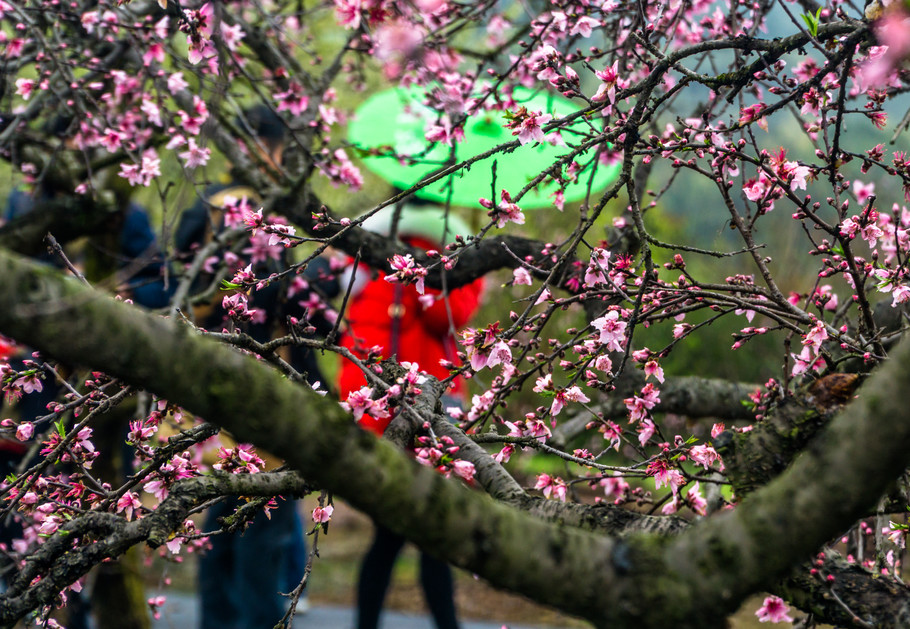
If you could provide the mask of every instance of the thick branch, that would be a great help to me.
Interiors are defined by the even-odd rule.
[[[651,536],[634,536],[619,542],[547,523],[496,503],[413,463],[391,446],[358,429],[334,403],[291,384],[261,364],[200,338],[173,322],[154,318],[61,278],[56,273],[0,255],[1,331],[73,364],[87,362],[129,382],[146,387],[230,430],[240,440],[253,442],[286,459],[308,477],[333,490],[387,526],[448,561],[482,575],[496,585],[517,591],[607,627],[714,627],[750,593],[769,587],[800,559],[804,560],[871,506],[907,464],[910,428],[907,408],[890,393],[910,387],[910,345],[897,348],[892,361],[870,379],[859,402],[847,408],[785,474],[753,494],[735,510],[717,515],[666,542]]]
[[[754,425],[751,431],[742,434],[727,430],[715,439],[715,446],[724,459],[727,476],[731,481],[737,496],[741,497],[768,483],[782,472],[807,445],[831,420],[844,403],[848,401],[860,383],[860,378],[852,374],[832,374],[814,383],[805,391],[782,399],[765,414],[763,420]]]

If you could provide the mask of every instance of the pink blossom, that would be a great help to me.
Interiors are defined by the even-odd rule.
[[[624,480],[621,476],[609,476],[602,478],[599,482],[600,486],[603,488],[605,496],[609,498],[615,496],[619,498],[623,497],[630,488],[629,483]]]
[[[87,11],[82,14],[80,19],[82,26],[89,34],[93,34],[96,26],[100,21],[100,14],[96,11]]]
[[[660,392],[652,383],[648,383],[643,388],[640,396],[637,395],[630,398],[625,398],[624,403],[630,412],[630,422],[636,422],[646,417],[650,409],[660,402],[659,394]]]
[[[108,152],[115,152],[121,145],[124,136],[119,132],[108,127],[100,136],[99,142]]]
[[[678,470],[670,468],[667,462],[663,459],[654,459],[648,466],[645,473],[654,478],[657,490],[667,485],[675,494],[678,488],[685,483],[683,476]]]
[[[188,53],[187,58],[190,63],[197,66],[202,60],[217,58],[217,51],[210,40],[206,39],[189,39],[188,44]]]
[[[163,44],[159,42],[153,42],[148,44],[148,47],[142,56],[144,66],[149,66],[153,63],[157,63],[159,64],[164,63],[166,56],[165,48]]]
[[[815,324],[804,337],[802,341],[803,345],[811,347],[814,353],[818,353],[824,341],[828,339],[828,334],[823,322],[818,320],[816,320]]]
[[[510,347],[505,341],[499,340],[492,347],[489,352],[488,358],[485,366],[491,368],[500,364],[510,364],[512,361],[512,355]]]
[[[160,479],[157,479],[150,481],[143,486],[143,490],[156,497],[159,501],[165,499],[169,492],[166,482]]]
[[[439,142],[451,146],[455,143],[463,141],[465,136],[463,126],[453,126],[448,115],[445,115],[438,121],[442,124],[434,123],[429,123],[425,131],[425,139],[430,142]]]
[[[853,190],[860,205],[865,205],[866,201],[875,194],[875,183],[873,182],[866,184],[858,180],[853,181]]]
[[[385,418],[389,416],[384,404],[372,399],[373,389],[369,387],[362,387],[357,391],[352,391],[345,402],[339,403],[345,410],[353,413],[355,420],[359,420],[365,413],[369,412],[373,417],[380,418]]]
[[[31,422],[27,422],[20,423],[16,430],[16,438],[20,441],[27,441],[31,439],[34,433],[34,426]]]
[[[534,488],[542,491],[544,497],[549,498],[552,496],[564,502],[565,502],[567,493],[567,487],[562,479],[557,477],[552,477],[545,473],[539,474]]]
[[[891,84],[891,76],[896,68],[910,53],[910,20],[904,10],[896,9],[888,11],[875,27],[875,32],[878,39],[883,45],[875,48],[874,54],[870,51],[868,61],[859,68],[858,79],[863,90],[870,87],[879,88]]]
[[[20,57],[28,40],[18,37],[14,37],[6,41],[6,56],[9,58],[16,58]],[[0,43],[2,43],[1,39]]]
[[[153,616],[157,621],[161,616],[160,612],[160,608],[163,607],[166,602],[166,596],[158,596],[147,599],[147,603],[151,610],[152,610]]]
[[[315,524],[325,524],[329,522],[334,511],[334,507],[331,505],[327,505],[324,507],[316,507],[312,513],[312,518]]]
[[[361,21],[361,13],[363,0],[334,0],[336,17],[340,25],[349,29],[355,29],[359,28]]]
[[[142,506],[137,494],[134,492],[128,491],[117,501],[117,512],[125,512],[127,520],[131,520],[135,509],[138,509]]]
[[[620,426],[612,421],[606,420],[603,426],[601,426],[600,430],[603,434],[603,438],[610,441],[610,445],[614,450],[618,451],[621,443],[622,434],[622,430]]]
[[[593,29],[600,26],[601,22],[589,16],[579,16],[574,20],[574,24],[570,30],[570,35],[580,35],[585,38],[591,37]]]
[[[160,166],[160,161],[154,149],[150,148],[143,151],[140,172],[143,178],[143,185],[147,187],[153,178],[161,175]]]
[[[550,412],[552,416],[558,415],[567,402],[578,402],[585,403],[591,401],[576,384],[566,389],[558,391],[555,396],[551,406]]]
[[[188,88],[189,84],[184,80],[182,72],[176,72],[168,76],[167,83],[168,89],[172,95],[175,95],[181,91]]]
[[[36,81],[29,79],[21,78],[16,80],[16,93],[24,99],[22,100],[29,100],[30,97],[36,86]]]
[[[620,315],[618,311],[613,310],[592,321],[592,326],[599,331],[599,342],[606,345],[606,351],[622,351],[625,340],[625,332],[627,323],[620,320]]]
[[[41,392],[43,389],[43,385],[37,371],[18,377],[13,383],[13,387],[21,389],[22,393],[29,394],[35,392]]]
[[[892,294],[893,300],[891,305],[894,307],[909,300],[910,298],[910,287],[904,284],[898,284],[893,289]]]
[[[772,595],[765,598],[763,604],[755,613],[760,622],[771,622],[775,623],[784,622],[794,622],[794,619],[788,615],[789,608],[781,598]]]
[[[468,461],[460,460],[455,460],[452,465],[453,471],[456,475],[468,482],[472,482],[476,471],[474,464]]]
[[[899,527],[893,522],[889,522],[889,527],[882,527],[882,534],[888,537],[891,542],[892,543],[899,548],[904,548],[906,544],[906,539],[907,531]]]
[[[537,378],[533,391],[539,393],[548,390],[552,390],[553,386],[552,379],[552,374],[548,373],[543,376]]]
[[[595,102],[604,102],[608,100],[611,104],[615,103],[616,88],[619,87],[618,61],[615,61],[612,66],[608,67],[601,71],[596,71],[595,74],[602,82],[592,99]]]
[[[544,134],[541,127],[553,119],[550,114],[543,114],[539,112],[533,112],[526,115],[519,124],[517,129],[513,130],[512,134],[518,136],[519,142],[523,145],[532,142],[538,142],[544,139]]]
[[[690,459],[707,469],[712,466],[715,462],[720,462],[721,458],[712,446],[708,445],[700,445],[691,447],[688,454]],[[721,462],[721,468],[723,467]]]
[[[408,284],[413,283],[418,293],[422,295],[424,292],[424,281],[428,272],[427,269],[416,264],[413,257],[409,253],[403,256],[399,254],[395,254],[389,263],[394,272],[384,277],[385,281],[392,283],[401,283]]]
[[[609,259],[612,253],[608,250],[600,247],[595,247],[591,253],[591,257],[585,272],[584,281],[585,287],[595,287],[599,285],[608,283],[606,275],[609,268]]]
[[[850,238],[854,238],[861,225],[861,223],[856,216],[845,219],[841,224],[839,230],[841,235]]]
[[[610,373],[612,369],[612,361],[607,354],[599,354],[595,359],[593,364],[594,368],[605,373]]]
[[[337,149],[332,155],[332,159],[327,162],[319,162],[320,172],[328,177],[333,186],[336,187],[342,184],[349,186],[354,191],[359,190],[362,186],[364,182],[362,174],[358,168],[352,163],[343,149]]]
[[[48,537],[56,533],[63,521],[62,517],[57,515],[51,515],[44,519],[38,529],[39,535]]]
[[[771,181],[762,172],[757,179],[749,179],[742,188],[746,196],[750,201],[757,202],[762,200],[767,196],[769,191],[773,186]]]
[[[673,338],[678,339],[685,335],[685,334],[694,327],[691,324],[683,323],[673,325]]]
[[[653,375],[660,383],[664,383],[664,373],[658,362],[654,360],[650,360],[645,364],[644,369],[645,374],[646,378]]]
[[[821,369],[825,364],[824,359],[818,356],[814,356],[811,352],[809,346],[805,346],[799,355],[790,354],[794,361],[794,365],[792,369],[792,375],[797,376],[811,369],[817,371]]]
[[[511,456],[515,451],[515,447],[511,444],[506,444],[501,450],[500,452],[493,456],[493,457],[496,462],[501,464],[506,463],[510,460]]]
[[[210,158],[211,150],[204,147],[199,147],[196,143],[195,138],[190,138],[187,151],[179,153],[178,156],[185,160],[185,166],[190,169],[205,165]]]
[[[283,219],[277,217],[272,219],[268,225],[264,226],[264,232],[269,234],[268,246],[273,247],[280,245],[286,248],[292,246],[291,237],[296,235],[296,229],[292,226],[283,223]]]
[[[763,116],[762,111],[767,107],[762,102],[745,107],[741,111],[741,115],[738,121],[740,125],[745,125],[755,121],[758,126],[767,132],[768,130],[768,124],[767,119]]]
[[[221,21],[220,26],[222,40],[227,48],[233,52],[239,47],[240,41],[244,38],[245,34],[239,24],[230,25],[223,21]]]
[[[293,116],[300,116],[307,108],[309,104],[309,97],[302,86],[296,82],[291,82],[287,91],[281,92],[274,95],[275,100],[278,101],[277,111],[289,110]]]
[[[532,285],[532,279],[530,273],[523,267],[519,267],[513,270],[513,285]]]
[[[143,153],[140,164],[130,164],[122,163],[120,166],[121,170],[119,175],[127,179],[131,186],[140,185],[148,187],[154,177],[160,176],[160,161],[154,149],[150,148]]]
[[[502,228],[509,222],[521,225],[525,223],[525,218],[519,206],[513,202],[510,193],[505,190],[501,190],[501,203],[494,207],[491,201],[487,199],[480,199],[481,205],[490,209],[488,214],[496,223],[497,227]]]
[[[143,98],[140,109],[146,116],[151,123],[159,127],[163,126],[163,122],[160,110],[157,104],[149,98]]]
[[[376,29],[372,37],[375,57],[382,62],[391,62],[392,69],[389,76],[395,76],[399,74],[399,64],[407,63],[408,59],[418,54],[419,49],[426,35],[425,29],[419,27],[407,19],[398,19],[384,23]]]

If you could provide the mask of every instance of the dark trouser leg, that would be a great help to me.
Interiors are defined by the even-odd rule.
[[[381,610],[390,581],[394,563],[404,544],[405,539],[376,524],[375,531],[375,537],[372,545],[364,559],[359,576],[358,591],[357,629],[377,629]]]
[[[458,625],[454,601],[454,585],[452,572],[449,565],[421,552],[420,575],[421,583],[426,601],[436,625],[437,629],[458,629]]]
[[[292,502],[288,505],[294,508],[290,510],[293,517],[293,534],[291,541],[287,563],[287,568],[285,580],[282,588],[282,592],[288,593],[299,585],[304,576],[307,559],[307,550],[304,526],[295,504]]]
[[[235,606],[236,600],[236,587],[233,581],[233,567],[235,562],[233,555],[232,536],[218,535],[211,538],[212,548],[203,554],[199,560],[198,581],[198,589],[201,601],[200,629],[230,629],[234,627],[239,611]],[[204,527],[206,531],[216,530],[219,526],[217,519],[229,515],[236,504],[232,500],[229,504],[219,503],[209,508]]]
[[[235,571],[235,581],[242,590],[236,593],[241,601],[241,629],[257,629],[274,627],[286,612],[290,601],[282,595],[288,572],[287,564],[291,550],[293,536],[295,532],[294,503],[279,500],[277,508],[270,512],[271,518],[259,513],[251,526],[234,543],[236,560]]]
[[[287,573],[287,561],[294,529],[293,504],[279,500],[279,506],[271,512],[271,519],[260,513],[243,534],[219,535],[212,538],[212,549],[200,558],[199,579],[199,590],[202,601],[201,617],[201,629],[258,629],[274,626],[285,613],[288,600],[279,593],[283,588]],[[230,500],[227,505],[221,503],[212,507],[206,520],[206,531],[218,528],[216,519],[232,513],[238,502]]]

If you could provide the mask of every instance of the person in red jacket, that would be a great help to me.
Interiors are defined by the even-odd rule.
[[[458,364],[454,332],[465,325],[479,305],[483,284],[482,279],[444,294],[428,287],[421,296],[414,284],[390,283],[363,265],[354,271],[356,275],[346,316],[348,327],[341,343],[362,358],[375,346],[382,347],[382,357],[397,356],[398,361],[416,363],[420,369],[440,379],[448,377],[448,370],[440,361]],[[364,228],[385,235],[395,232],[402,241],[425,250],[440,249],[442,244],[469,233],[467,226],[453,214],[446,214],[440,207],[409,205],[401,206],[395,230],[391,227],[395,216],[394,208],[386,208],[363,223]],[[374,541],[362,564],[358,585],[357,629],[376,629],[394,563],[404,544],[405,539],[377,524]],[[421,552],[420,578],[426,601],[438,629],[458,629],[454,603],[452,574],[448,565]],[[339,392],[342,400],[368,384],[359,366],[345,360],[339,373]],[[365,428],[381,436],[392,417],[379,418],[364,414],[359,422]],[[443,397],[443,407],[459,405],[465,384],[457,378]]]

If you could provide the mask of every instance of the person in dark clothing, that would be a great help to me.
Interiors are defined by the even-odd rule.
[[[276,625],[284,613],[288,601],[280,594],[295,588],[303,578],[306,561],[306,551],[303,524],[293,501],[280,500],[268,518],[259,513],[245,534],[220,534],[211,539],[212,549],[201,557],[198,578],[202,604],[201,629],[254,629]],[[315,288],[330,298],[338,290],[335,282],[324,278],[329,264],[319,257],[308,265],[302,281],[291,287],[287,281],[273,282],[249,293],[249,309],[257,311],[261,316],[242,323],[230,322],[220,296],[209,304],[193,309],[197,325],[210,330],[219,330],[229,324],[261,343],[269,342],[282,329],[288,317],[305,320],[324,335],[332,326],[321,316],[307,316],[304,305]],[[228,180],[208,188],[200,199],[182,215],[175,233],[176,250],[186,263],[190,263],[201,248],[236,219],[235,209],[242,200],[258,202],[258,195],[250,188]],[[257,107],[247,112],[242,123],[266,150],[265,159],[279,165],[284,144],[285,124],[266,107]],[[287,267],[286,255],[257,254],[255,242],[251,248],[235,253],[234,270],[249,266],[255,277],[266,277]],[[291,347],[287,362],[311,382],[324,381],[313,353],[305,348]],[[231,514],[240,503],[234,500],[222,502],[208,510],[205,527],[208,531],[217,529],[219,519]],[[215,276],[203,272],[193,283],[195,293],[207,289]]]
[[[118,290],[121,295],[146,308],[155,309],[166,306],[173,292],[173,286],[167,286],[164,277],[165,264],[146,210],[139,204],[129,198],[131,190],[116,188],[114,192],[120,208],[106,220],[106,234],[96,234],[90,240],[89,248],[94,247],[95,263],[107,275],[108,271],[117,272]],[[31,213],[39,202],[50,200],[60,196],[75,195],[75,191],[64,189],[49,178],[42,178],[35,183],[32,191],[20,187],[13,189],[8,198],[6,207],[2,217],[5,222],[13,221]],[[73,117],[59,114],[51,119],[43,126],[48,135],[60,139],[68,148],[72,148],[70,131],[73,126]],[[57,256],[49,252],[44,252],[35,259],[59,267],[63,266]],[[99,247],[95,240],[106,242],[103,249]]]
[[[106,277],[113,272],[117,278],[117,287],[121,295],[146,308],[161,308],[168,304],[173,287],[167,287],[164,278],[164,263],[146,211],[138,204],[121,196],[120,210],[110,216],[105,234],[95,234],[88,245],[96,268]],[[45,180],[39,180],[31,191],[16,187],[9,196],[2,217],[3,221],[14,221],[28,215],[42,202],[75,193],[52,185]],[[20,422],[32,423],[50,413],[47,407],[63,393],[63,387],[51,373],[41,380],[41,389],[22,396],[11,410]],[[28,445],[12,439],[0,439],[0,472],[4,477],[36,461],[23,461],[28,451]],[[68,596],[66,625],[72,629],[82,629],[89,626],[89,606],[85,594],[72,592]],[[11,516],[0,529],[0,541],[9,549],[14,541],[23,537],[22,525]],[[17,371],[36,367],[25,362],[30,352],[26,347],[16,347],[14,355],[7,356],[10,367]],[[49,251],[45,251],[34,258],[40,262],[60,268],[64,266],[59,256]],[[50,131],[65,141],[65,131],[69,123],[58,117],[48,125]],[[123,444],[116,432],[109,437],[114,444]],[[2,568],[3,572],[17,570],[16,566],[12,563]],[[131,456],[131,452],[121,454],[125,467]],[[120,428],[124,437],[127,429],[125,422]],[[124,475],[132,470],[123,470]]]

